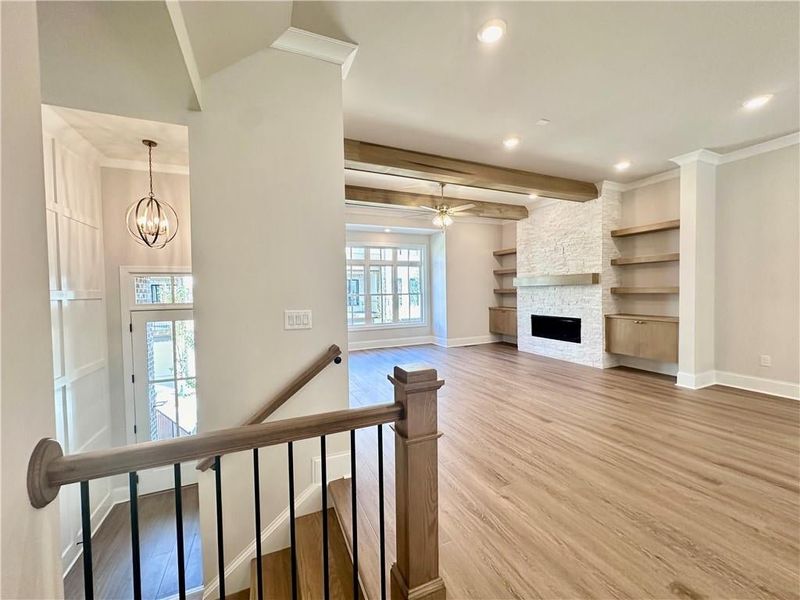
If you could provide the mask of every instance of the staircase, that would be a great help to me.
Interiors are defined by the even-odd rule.
[[[328,489],[332,507],[328,509],[329,577],[330,598],[336,600],[353,600],[353,584],[352,539],[353,535],[351,481],[348,477],[329,482]],[[377,479],[359,477],[358,488],[359,590],[359,600],[379,600],[381,596],[380,548],[377,505],[378,491]],[[318,600],[323,597],[322,511],[297,518],[295,522],[297,553],[298,600]],[[263,579],[263,598],[271,600],[292,600],[290,548],[261,556]],[[233,595],[237,599],[257,600],[257,558],[251,561],[250,587]],[[386,569],[394,562],[394,519],[386,520]],[[390,594],[386,585],[386,598]]]
[[[94,599],[94,563],[92,555],[90,481],[128,473],[130,502],[132,597],[142,599],[142,581],[151,574],[142,572],[140,556],[138,471],[172,465],[174,471],[176,552],[179,598],[188,599],[184,568],[183,510],[181,500],[181,463],[212,457],[216,512],[216,550],[219,597],[240,599],[316,599],[383,600],[389,596],[396,600],[445,600],[447,591],[439,574],[437,390],[443,385],[435,370],[414,365],[409,367],[396,366],[389,379],[394,387],[394,402],[243,426],[172,439],[64,456],[60,443],[45,437],[32,450],[26,481],[31,506],[42,509],[55,499],[62,485],[80,483],[84,598]],[[254,530],[261,532],[259,448],[286,445],[289,480],[289,512],[295,517],[293,442],[312,439],[320,440],[322,481],[327,483],[320,511],[292,519],[290,548],[258,557],[251,562],[250,588],[226,595],[226,562],[224,554],[223,456],[250,451],[253,463]],[[326,436],[347,432],[350,436],[351,477],[327,482]],[[386,424],[393,424],[394,435],[383,436]]]

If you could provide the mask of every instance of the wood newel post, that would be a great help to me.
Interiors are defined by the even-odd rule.
[[[446,598],[445,585],[439,574],[438,489],[438,454],[437,391],[445,382],[437,379],[437,370],[417,365],[395,367],[393,376],[388,376],[395,388],[395,401],[404,406],[404,416],[395,425],[396,545],[397,561],[391,568],[391,600],[442,600]]]

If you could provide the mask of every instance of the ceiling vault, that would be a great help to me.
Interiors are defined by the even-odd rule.
[[[446,157],[348,139],[344,139],[345,168],[360,171],[393,175],[472,187],[527,194],[534,194],[544,197],[583,202],[597,198],[599,192],[593,183]]]
[[[365,203],[398,206],[410,208],[424,206],[435,208],[443,204],[453,208],[471,203],[472,208],[464,210],[460,215],[509,220],[521,220],[528,217],[528,210],[525,206],[473,200],[434,195],[422,194],[350,185],[345,185],[345,201],[351,203]]]

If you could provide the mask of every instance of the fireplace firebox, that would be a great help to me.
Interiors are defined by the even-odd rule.
[[[538,315],[531,315],[531,335],[535,337],[545,338],[581,344],[581,318]]]

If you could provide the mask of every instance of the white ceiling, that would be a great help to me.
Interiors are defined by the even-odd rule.
[[[231,0],[222,2],[189,0],[181,0],[180,5],[189,35],[193,52],[201,77],[206,77],[237,61],[259,50],[270,46],[291,24],[292,1],[264,1],[260,2]]]
[[[53,110],[105,157],[112,159],[147,161],[147,147],[142,144],[142,139],[150,139],[157,142],[158,146],[153,149],[153,162],[162,165],[188,166],[188,130],[185,126],[131,118],[53,106]]]
[[[288,24],[360,44],[343,91],[345,135],[357,139],[594,182],[606,179],[627,182],[674,167],[669,158],[703,147],[723,152],[799,130],[800,2],[198,2],[180,1],[199,71],[206,76],[271,43]],[[193,92],[165,3],[160,2],[38,2],[43,99],[52,104],[165,121],[184,122]],[[482,22],[498,17],[508,21],[507,35],[494,47],[479,45],[475,35]],[[742,100],[764,92],[776,95],[761,111],[747,113],[741,107]],[[476,192],[451,187],[447,193],[467,198],[519,202],[520,198],[477,198]],[[519,135],[523,141],[513,153],[502,149],[501,139],[509,134]],[[624,158],[634,163],[628,172],[618,175],[611,166]],[[394,184],[426,191],[419,181]],[[126,146],[133,156],[140,152],[136,142]],[[552,120],[545,128],[535,124],[540,117]],[[109,151],[123,155],[122,145]]]
[[[359,43],[359,52],[344,86],[344,117],[346,137],[590,181],[606,179],[630,181],[674,167],[667,159],[703,147],[724,151],[796,131],[800,126],[798,103],[798,2],[351,2],[295,3],[293,21],[323,32],[335,33]],[[479,44],[475,34],[482,23],[495,16],[508,21],[507,36],[492,48]],[[745,99],[762,93],[775,93],[774,100],[758,112],[746,113],[740,106]],[[500,139],[512,132],[523,139],[514,153],[503,150]],[[617,174],[611,166],[624,158],[634,163],[626,174]],[[552,120],[545,128],[535,124],[540,117]]]

